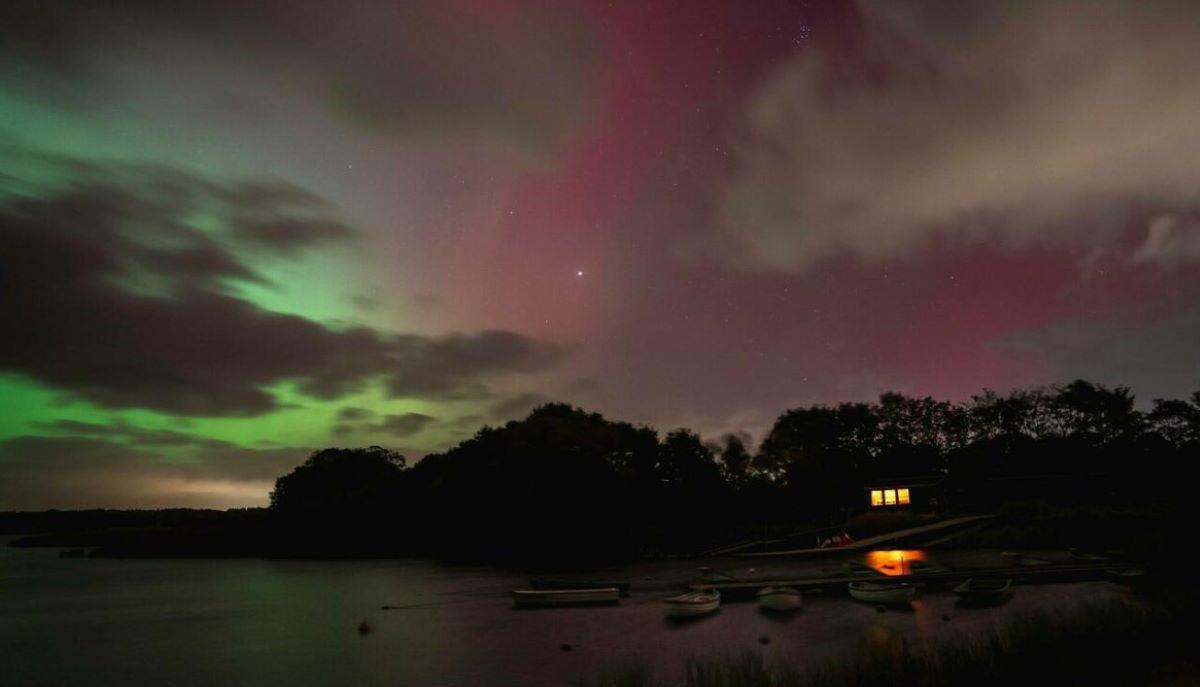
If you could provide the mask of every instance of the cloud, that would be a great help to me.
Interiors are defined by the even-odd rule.
[[[0,509],[86,508],[93,507],[241,507],[250,504],[265,505],[273,480],[304,460],[310,449],[295,447],[261,450],[222,446],[199,447],[189,458],[168,457],[160,452],[125,445],[100,438],[20,436],[0,441]]]
[[[548,402],[549,398],[539,393],[527,392],[509,396],[493,404],[489,410],[490,417],[495,420],[504,421],[523,417],[536,407]]]
[[[994,344],[998,348],[1026,356],[1047,369],[1049,378],[1061,380],[1086,379],[1109,384],[1130,386],[1144,403],[1152,398],[1184,398],[1200,388],[1200,362],[1197,358],[1195,342],[1200,341],[1200,307],[1190,306],[1158,321],[1131,328],[1127,323],[1080,318],[1056,322],[1040,328],[1021,331],[1007,335]]]
[[[568,352],[562,345],[534,340],[512,332],[490,330],[470,334],[454,333],[438,339],[410,336],[400,337],[396,342],[402,364],[388,376],[385,383],[388,391],[396,397],[487,398],[491,391],[478,383],[476,378],[488,374],[538,371],[559,363]]]
[[[1194,76],[1200,69],[1200,14],[1186,2],[891,2],[865,2],[861,27],[817,39],[763,83],[751,100],[737,168],[722,194],[722,215],[727,234],[748,264],[791,270],[846,253],[881,261],[918,252],[938,241],[993,241],[1000,245],[1058,244],[1091,248],[1113,243],[1136,207],[1193,207],[1200,196],[1200,130],[1194,125],[1200,86]]]
[[[337,4],[314,0],[243,2],[228,0],[178,4],[143,0],[80,0],[55,6],[24,2],[0,4],[0,54],[42,71],[55,97],[68,98],[81,86],[108,88],[131,63],[158,64],[177,69],[196,61],[228,70],[228,80],[262,74],[276,83],[305,90],[332,111],[370,131],[386,134],[480,131],[536,149],[554,142],[579,125],[591,105],[598,74],[598,58],[590,48],[587,17],[577,4],[545,0],[522,0],[502,5],[417,0],[399,3],[382,0]]]
[[[120,439],[134,446],[155,447],[177,447],[188,446],[220,449],[233,448],[235,444],[225,441],[174,430],[144,428],[120,421],[109,424],[85,422],[67,419],[60,419],[55,421],[34,423],[36,429],[71,435],[78,437]]]
[[[184,415],[254,415],[279,407],[267,386],[293,379],[301,393],[325,399],[337,398],[378,377],[395,396],[486,396],[485,377],[539,370],[558,362],[566,352],[562,346],[499,330],[431,336],[385,333],[364,327],[333,329],[297,316],[266,311],[227,293],[230,283],[262,280],[236,252],[237,233],[227,225],[244,212],[292,221],[294,207],[279,207],[279,193],[263,193],[263,186],[220,185],[166,168],[152,174],[116,165],[35,194],[0,196],[0,320],[7,324],[6,336],[0,338],[0,371],[20,373],[105,407],[137,407]],[[276,236],[273,245],[286,254],[319,238],[302,232]],[[189,220],[199,212],[215,217],[218,228],[201,231]]]
[[[1196,263],[1200,258],[1200,215],[1191,214],[1166,214],[1155,216],[1148,222],[1145,240],[1132,255],[1132,261],[1139,263],[1156,263],[1167,266]]]
[[[359,408],[348,407],[342,409],[338,416],[338,421],[333,427],[331,431],[334,436],[341,437],[379,432],[398,438],[410,437],[420,433],[427,427],[438,422],[436,417],[417,412],[384,415],[378,422],[369,422],[376,415],[371,411]]]
[[[352,406],[347,406],[340,408],[337,416],[339,420],[348,421],[353,421],[365,419],[373,416],[374,412],[369,409]]]
[[[375,428],[396,437],[408,437],[419,433],[430,424],[436,422],[436,418],[425,414],[414,412],[387,415]]]

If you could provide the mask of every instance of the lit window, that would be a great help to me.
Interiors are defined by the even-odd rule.
[[[885,505],[896,505],[896,491],[892,489],[889,489],[884,491]]]
[[[870,502],[872,506],[879,506],[883,505],[883,492],[880,490],[871,490],[870,495]]]
[[[899,504],[906,505],[910,504],[910,496],[909,489],[905,488],[897,489],[898,502]]]

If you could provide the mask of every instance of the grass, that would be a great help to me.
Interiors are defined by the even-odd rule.
[[[842,657],[802,669],[794,665],[767,665],[759,653],[748,652],[734,658],[687,661],[679,682],[660,682],[644,664],[602,674],[598,680],[581,683],[587,687],[860,687],[871,685],[908,686],[965,685],[984,687],[1019,684],[1054,684],[1098,686],[1200,684],[1200,666],[1190,645],[1190,618],[1198,605],[1194,599],[1171,595],[1147,604],[1135,604],[1122,600],[1086,606],[1069,613],[1027,615],[969,640],[929,647],[900,639],[883,643],[864,644]]]

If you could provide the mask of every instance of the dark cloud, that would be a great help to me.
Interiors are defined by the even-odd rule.
[[[264,506],[273,479],[303,461],[311,449],[299,447],[271,449],[247,449],[230,446],[199,446],[186,457],[174,457],[143,447],[132,447],[102,438],[81,436],[65,437],[20,436],[0,441],[0,509],[80,508],[121,506],[148,508],[173,507],[233,507],[256,503]]]
[[[560,345],[538,341],[508,331],[485,331],[473,334],[453,334],[434,340],[411,336],[403,337],[397,342],[404,365],[388,377],[386,385],[390,393],[398,397],[480,398],[490,396],[491,392],[476,381],[481,375],[503,372],[530,372],[546,368],[560,361],[567,351]]]
[[[473,433],[485,424],[486,419],[483,415],[477,414],[468,414],[453,419],[449,422],[449,426],[457,433]]]
[[[524,416],[531,410],[537,406],[547,402],[551,400],[539,393],[527,392],[509,396],[493,404],[489,409],[489,414],[492,419],[499,420],[505,420],[516,419]]]
[[[1055,322],[1040,328],[1015,332],[1000,339],[996,345],[1001,349],[1029,357],[1049,372],[1049,378],[1059,380],[1086,379],[1108,384],[1130,386],[1144,404],[1153,398],[1185,398],[1200,388],[1200,358],[1196,353],[1196,342],[1200,340],[1200,307],[1192,305],[1154,322],[1147,322],[1134,329],[1124,322],[1086,318],[1076,318]]]
[[[270,219],[249,219],[236,221],[233,226],[233,235],[244,242],[273,249],[281,252],[324,242],[335,242],[345,240],[354,235],[351,229],[345,225],[337,222],[317,219],[274,218]]]
[[[941,241],[988,242],[1004,246],[1056,245],[1111,248],[1130,219],[1130,207],[1150,200],[1169,207],[1194,205],[1198,198],[1193,180],[1200,174],[1200,136],[1193,120],[1200,86],[1194,75],[1200,67],[1200,17],[1195,4],[1156,0],[1077,3],[1030,3],[1023,0],[928,2],[921,0],[863,0],[861,25],[849,36],[812,43],[766,78],[749,102],[738,166],[723,193],[724,223],[755,265],[797,270],[845,253],[876,260],[892,260],[922,252]]]
[[[153,0],[77,0],[68,3],[0,2],[0,55],[24,61],[63,83],[48,85],[59,98],[69,98],[77,85],[103,87],[118,63],[185,64],[197,55],[220,54],[225,61],[299,85],[353,122],[377,132],[423,132],[429,130],[483,130],[536,148],[559,139],[584,120],[592,101],[597,69],[584,13],[575,4],[546,0],[524,0],[495,8],[423,0],[397,3],[382,0],[337,4],[315,0],[242,2],[227,0],[193,3],[164,3]]]
[[[16,196],[0,201],[0,294],[0,318],[9,328],[0,341],[0,370],[26,374],[45,384],[107,407],[142,407],[176,414],[213,415],[259,414],[278,407],[267,387],[283,380],[296,380],[301,393],[330,399],[360,387],[368,378],[381,377],[394,395],[477,396],[487,391],[481,379],[492,374],[537,370],[560,360],[563,349],[509,332],[491,331],[433,337],[410,335],[391,336],[363,327],[334,330],[297,316],[264,311],[225,292],[229,282],[260,279],[219,237],[189,227],[186,218],[214,202],[213,184],[169,169],[151,181],[118,167],[106,183],[93,176],[37,197]],[[313,235],[277,236],[276,247],[306,245]],[[263,191],[251,189],[257,217],[266,214]],[[239,195],[236,186],[229,186],[224,202]],[[226,215],[236,216],[243,208],[225,207]],[[291,221],[285,209],[278,211],[282,221]]]
[[[375,414],[372,410],[365,408],[353,406],[346,406],[339,409],[337,416],[339,420],[348,421],[362,420],[370,417]]]
[[[97,437],[119,439],[136,446],[153,447],[187,446],[211,448],[231,448],[236,446],[230,442],[205,437],[175,430],[142,428],[123,421],[107,424],[77,421],[68,419],[61,419],[56,421],[35,423],[37,429],[81,437],[95,438]]]
[[[422,413],[412,412],[408,413],[388,415],[380,422],[373,427],[396,437],[408,437],[419,433],[430,424],[436,422],[436,418]]]

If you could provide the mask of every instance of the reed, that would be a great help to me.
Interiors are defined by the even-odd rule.
[[[931,646],[915,644],[904,639],[863,644],[844,655],[815,665],[767,664],[760,653],[748,651],[732,657],[687,661],[678,681],[661,681],[644,665],[606,671],[599,679],[580,683],[586,687],[824,687],[965,685],[988,687],[1017,684],[1086,684],[1091,687],[1136,684],[1195,684],[1200,682],[1200,665],[1189,646],[1189,619],[1198,605],[1194,598],[1176,595],[1147,604],[1119,600],[1083,606],[1071,612],[1030,614],[964,641]]]

